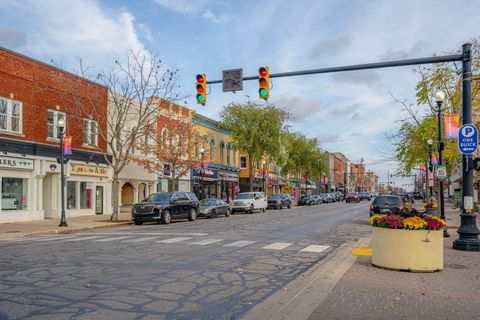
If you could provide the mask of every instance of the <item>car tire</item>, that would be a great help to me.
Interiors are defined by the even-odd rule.
[[[162,214],[162,218],[161,220],[163,224],[169,224],[171,221],[171,214],[169,210],[165,210],[165,212],[164,210]]]
[[[196,219],[197,213],[195,208],[192,208],[190,209],[189,218],[188,217],[189,221],[195,221]]]
[[[252,204],[250,207],[249,213],[252,214],[254,213],[254,207]]]
[[[213,218],[217,218],[217,214],[214,208],[211,212],[211,217]]]
[[[134,220],[134,224],[137,225],[142,225],[143,223],[143,221],[140,221]]]
[[[291,204],[290,202],[287,206],[288,209],[291,209]]]
[[[228,208],[225,214],[225,217],[229,217],[231,213],[230,210],[230,208]]]

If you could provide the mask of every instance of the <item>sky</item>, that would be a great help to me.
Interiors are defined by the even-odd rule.
[[[206,107],[195,103],[195,74],[206,73],[208,80],[221,80],[222,70],[243,68],[244,76],[256,76],[259,66],[269,66],[272,73],[421,57],[447,53],[459,48],[463,43],[480,36],[480,0],[441,1],[427,0],[380,1],[286,0],[243,1],[211,0],[76,0],[0,0],[0,46],[4,47],[71,71],[77,68],[79,59],[96,72],[123,57],[127,49],[142,50],[157,54],[168,68],[179,70],[179,94],[188,96],[183,104],[201,114],[219,120],[221,108],[231,102],[262,101],[258,97],[258,85],[256,81],[244,81],[244,90],[234,93],[222,91],[221,84],[210,84]],[[398,128],[398,121],[407,115],[393,101],[391,96],[415,102],[415,85],[420,80],[413,67],[395,68],[272,79],[269,102],[290,112],[290,124],[292,128],[320,141],[322,149],[332,152],[341,152],[354,162],[364,159],[367,169],[378,173],[382,182],[397,169],[397,163],[391,160],[392,144],[385,136]],[[407,186],[413,179],[390,178],[399,186]],[[423,113],[426,106],[418,106]]]

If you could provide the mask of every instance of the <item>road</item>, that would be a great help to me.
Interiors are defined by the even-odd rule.
[[[214,219],[200,219],[194,222],[183,221],[165,225],[155,224],[106,229],[68,235],[46,236],[0,242],[0,319],[63,319],[67,318],[84,319],[238,319],[254,306],[329,255],[334,255],[337,248],[346,241],[366,236],[355,226],[365,224],[368,218],[368,203],[356,204],[335,203],[306,207],[297,207],[287,210],[270,210],[266,213],[240,214]]]

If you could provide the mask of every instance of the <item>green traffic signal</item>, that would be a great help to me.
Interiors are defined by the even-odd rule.
[[[205,101],[205,97],[201,94],[197,94],[197,95],[196,97],[198,102],[200,103],[204,103]]]
[[[262,97],[266,97],[267,95],[267,90],[265,88],[261,88],[259,91],[260,96]]]

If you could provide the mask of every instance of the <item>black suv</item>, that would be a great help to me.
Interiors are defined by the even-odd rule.
[[[403,202],[400,196],[392,195],[378,195],[373,201],[370,207],[370,218],[374,214],[386,214],[392,211],[399,211],[403,209]]]
[[[267,208],[283,209],[284,207],[291,208],[291,200],[289,195],[287,194],[273,194],[268,200],[268,204]]]
[[[199,202],[194,193],[188,192],[164,192],[160,193],[154,193],[149,196],[143,201],[132,206],[132,220],[135,225],[140,225],[144,222],[154,222],[167,224],[171,222],[172,218],[187,218],[191,221],[196,220]]]

